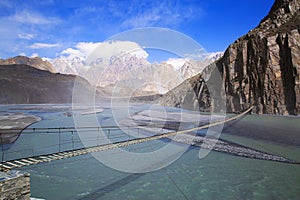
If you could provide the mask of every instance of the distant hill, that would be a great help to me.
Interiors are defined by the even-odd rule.
[[[47,71],[37,69],[27,65],[21,64],[13,64],[9,65],[0,65],[0,104],[28,104],[51,103],[72,103],[72,96],[74,83],[76,82],[78,88],[82,88],[81,96],[88,95],[94,92],[94,88],[90,85],[88,81],[78,76],[72,75],[55,74]]]
[[[28,65],[33,67],[37,69],[48,71],[54,73],[56,73],[56,71],[55,69],[50,62],[42,60],[42,59],[38,57],[30,58],[29,58],[25,56],[15,56],[17,57],[9,58],[5,60],[0,59],[0,65],[12,65],[17,64]]]

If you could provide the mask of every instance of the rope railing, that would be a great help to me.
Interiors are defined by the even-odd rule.
[[[33,128],[29,128],[21,129],[17,128],[7,129],[1,129],[0,127],[0,133],[4,131],[16,131],[27,133],[30,131],[34,132],[35,131],[40,131],[59,130],[68,131],[77,130],[81,130],[85,131],[88,129],[94,130],[99,129],[108,129],[112,130],[114,129],[119,130],[117,129],[132,128],[136,128],[136,125],[117,126],[116,125],[114,126],[103,126],[79,127],[55,127],[39,128],[41,127]],[[144,127],[164,127],[165,125],[163,124],[157,125],[159,124],[152,124],[149,123],[145,124],[139,124],[139,126]],[[171,129],[172,127],[172,125],[166,125],[169,126]],[[173,127],[176,127],[175,124]]]
[[[116,136],[108,127],[118,128],[115,126],[106,126],[107,130],[107,134],[101,137],[107,137],[109,132],[110,140],[114,137],[121,140],[116,140],[115,142],[104,144],[99,145],[99,140],[101,139],[97,134],[95,137],[87,138],[79,138],[76,131],[67,131],[71,134],[69,139],[65,139],[59,138],[59,143],[57,144],[46,146],[40,148],[35,147],[36,149],[29,148],[28,151],[32,150],[32,154],[26,157],[16,158],[5,160],[2,148],[2,158],[0,168],[2,171],[9,170],[15,168],[33,164],[37,164],[43,162],[61,159],[85,154],[100,151],[117,148],[125,147],[131,145],[157,140],[165,138],[169,138],[179,134],[182,134],[209,128],[210,127],[215,126],[235,120],[248,113],[254,107],[251,107],[242,113],[228,119],[219,121],[201,126],[180,131],[174,131],[165,133],[157,134],[151,136],[139,138],[132,137],[128,137],[128,135],[116,132]],[[87,147],[81,146],[84,139],[87,139],[97,144]],[[49,153],[42,153],[38,154],[38,152],[44,152],[40,150],[47,149],[51,149],[53,147],[53,152]],[[81,127],[80,131],[86,128],[96,128],[94,127]],[[50,128],[52,130],[61,130],[61,128]],[[24,149],[14,153],[17,154],[23,151],[24,153]],[[47,130],[48,128],[42,128],[39,130]],[[64,127],[65,131],[66,129],[70,130],[71,128]],[[97,131],[101,130],[97,127]],[[70,146],[70,148],[66,148],[66,146]],[[18,164],[14,164],[15,160]],[[135,130],[138,127],[134,126]],[[124,127],[130,127],[129,125]],[[119,126],[119,130],[121,129]],[[124,140],[120,139],[124,138]],[[56,148],[57,151],[54,150]]]
[[[8,151],[2,151],[1,163],[23,158],[29,158],[35,156],[44,155],[45,152],[56,153],[67,151],[75,150],[84,147],[83,142],[87,147],[96,146],[102,144],[100,140],[107,138],[114,142],[126,141],[130,139],[136,138],[133,136],[131,136],[121,131],[121,128],[113,127],[115,129],[108,129],[106,125],[104,130],[97,127],[93,129],[90,127],[86,127],[79,129],[85,133],[89,132],[94,134],[89,135],[88,138],[79,137],[76,129],[72,130],[68,128],[68,130],[59,132],[60,128],[54,128],[50,133],[49,131],[45,132],[36,131],[33,127],[31,130],[35,130],[24,135],[34,134],[38,137],[41,137],[40,140],[46,139],[48,138],[42,138],[48,134],[53,134],[57,135],[57,138],[51,137],[52,142],[58,142],[54,144],[49,144],[41,146],[38,145],[34,146],[26,146],[20,150]],[[141,129],[134,126],[134,130],[138,133],[136,136],[140,136],[142,133]],[[125,129],[130,129],[130,126],[123,126],[127,128]],[[48,128],[41,128],[41,130],[48,130]],[[22,132],[22,134],[26,133],[27,129]],[[99,133],[101,130],[105,135]],[[0,138],[2,138],[0,132]],[[90,143],[92,145],[86,145]],[[86,130],[85,128],[90,128]]]

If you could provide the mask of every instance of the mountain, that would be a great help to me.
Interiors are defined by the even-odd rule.
[[[156,63],[152,64],[142,57],[138,57],[129,53],[123,53],[122,55],[109,57],[111,59],[103,60],[96,64],[91,63],[91,67],[86,64],[85,60],[75,57],[74,59],[70,60],[66,58],[58,58],[53,60],[52,63],[56,70],[62,73],[66,73],[79,75],[88,80],[91,84],[95,86],[107,96],[128,96],[129,94],[135,96],[144,96],[164,93],[181,83],[177,81],[170,81],[174,74],[175,70],[174,67],[165,63],[160,64]],[[162,78],[160,77],[166,77],[166,79]],[[161,87],[159,83],[164,86]]]
[[[179,84],[183,81],[181,77],[175,69],[171,65],[164,63],[159,64],[155,63],[151,64],[145,59],[130,55],[125,55],[116,58],[103,70],[91,67],[90,71],[88,71],[88,80],[93,80],[92,83],[97,84],[104,92],[110,96],[120,97],[137,96],[145,96],[165,93]]]
[[[208,66],[202,74],[191,78],[165,95],[160,100],[161,104],[173,106],[186,106],[192,109],[197,109],[198,105],[204,109],[209,109],[214,110],[218,105],[220,99],[214,102],[211,97],[213,93],[217,93],[225,99],[225,96],[220,89],[223,85],[225,89],[227,112],[239,112],[251,106],[255,106],[252,112],[260,114],[296,115],[300,113],[300,41],[300,5],[299,0],[276,0],[269,13],[260,23],[256,28],[250,31],[230,45],[225,52],[223,57],[210,66]],[[213,84],[216,74],[220,74],[222,79],[222,84]],[[175,92],[178,96],[172,100],[172,97]],[[208,86],[212,87],[208,90]]]
[[[140,68],[149,66],[150,64],[147,60],[143,58],[139,58],[136,56],[129,53],[125,53],[121,55],[116,57],[112,56],[109,61],[110,62],[103,64],[104,68],[95,67],[91,67],[91,69],[87,71],[87,75],[86,76],[89,81],[94,85],[100,86],[103,87],[114,85],[121,81],[127,81],[132,78],[132,73],[140,69]],[[96,74],[95,72],[96,69]]]
[[[224,52],[217,52],[213,53],[208,53],[206,54],[204,59],[200,61],[198,60],[189,60],[184,63],[182,67],[179,68],[178,72],[182,75],[184,79],[187,79],[192,77],[203,71],[205,67],[219,59],[223,56]]]
[[[37,69],[48,71],[54,73],[57,71],[55,69],[50,62],[42,60],[42,59],[38,57],[30,58],[23,56],[18,56],[4,60],[1,59],[0,61],[0,65],[12,65],[17,64],[28,65],[33,67]]]
[[[71,75],[55,74],[44,70],[40,70],[30,66],[22,64],[13,64],[9,65],[0,65],[0,104],[23,104],[46,103],[72,103],[74,83],[78,89],[80,88],[82,96],[87,95],[93,94],[94,88],[84,79],[75,75]]]
[[[64,74],[82,75],[86,73],[89,68],[89,66],[87,66],[85,62],[82,58],[78,57],[75,57],[71,59],[68,59],[64,57],[59,57],[61,58],[56,58],[51,61],[51,62],[53,66],[56,70],[58,72]]]
[[[83,58],[75,57],[71,59],[64,57],[57,58],[52,60],[52,64],[57,71],[64,74],[72,74],[79,75],[88,80],[91,84],[96,86],[105,94],[109,96],[114,95],[118,95],[123,96],[129,93],[134,96],[145,96],[150,95],[163,94],[172,89],[186,79],[200,72],[208,65],[220,57],[224,53],[220,52],[215,53],[207,53],[203,61],[199,61],[179,59],[173,59],[173,61],[184,60],[179,67],[167,62],[157,63],[149,63],[146,58],[137,56],[129,53],[123,53],[117,56],[112,56],[108,59],[102,59],[95,65],[92,63],[90,68]]]

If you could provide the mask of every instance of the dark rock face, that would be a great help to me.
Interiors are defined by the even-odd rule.
[[[227,112],[239,112],[251,106],[255,106],[253,112],[260,114],[296,115],[300,113],[300,9],[300,4],[299,0],[276,0],[268,15],[261,22],[258,27],[252,30],[229,46],[223,57],[214,64],[208,67],[211,68],[216,65],[214,70],[221,74],[226,95]],[[168,102],[161,100],[164,104],[175,106],[175,102]],[[198,84],[202,82],[202,79],[197,79]],[[190,81],[196,81],[194,76]],[[215,85],[214,88],[216,89],[221,86]],[[183,91],[180,94],[185,95]]]
[[[42,103],[71,103],[74,84],[76,81],[77,87],[82,87],[82,95],[87,95],[94,92],[93,87],[84,79],[80,77],[74,75],[70,75],[54,74],[47,71],[39,70],[30,66],[24,65],[0,65],[0,104],[35,104]]]
[[[163,94],[162,98],[158,99],[158,103],[168,106],[173,106],[193,110],[210,111],[211,103],[211,101],[208,88],[201,74],[199,74],[187,80],[186,80],[181,84],[175,88],[164,95]]]
[[[222,72],[227,96],[227,107],[229,112],[240,111],[252,105],[256,106],[254,112],[261,114],[263,113],[272,114],[287,114],[294,115],[300,113],[300,92],[299,88],[300,60],[300,36],[299,32],[300,22],[300,4],[299,0],[277,0],[271,10],[268,16],[263,19],[259,26],[238,40],[228,48],[223,58],[217,62],[217,66],[220,72]]]
[[[4,60],[0,60],[0,65],[8,65],[19,64],[28,65],[33,67],[37,69],[48,71],[54,73],[56,73],[56,71],[55,69],[50,62],[42,60],[42,59],[38,57],[30,58],[29,58],[25,56],[18,56]]]

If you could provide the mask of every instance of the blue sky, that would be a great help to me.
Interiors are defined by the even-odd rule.
[[[112,36],[121,32],[137,28],[152,27],[162,27],[178,31],[192,38],[196,41],[209,52],[224,51],[228,45],[251,29],[258,25],[261,19],[266,16],[274,1],[270,0],[174,0],[167,1],[161,0],[119,0],[103,1],[89,0],[81,1],[67,0],[63,1],[51,0],[32,0],[25,1],[17,0],[13,1],[5,0],[0,0],[0,57],[6,58],[22,54],[29,56],[34,55],[52,58],[59,56],[62,51],[68,48],[74,47],[78,42],[101,42]]]

